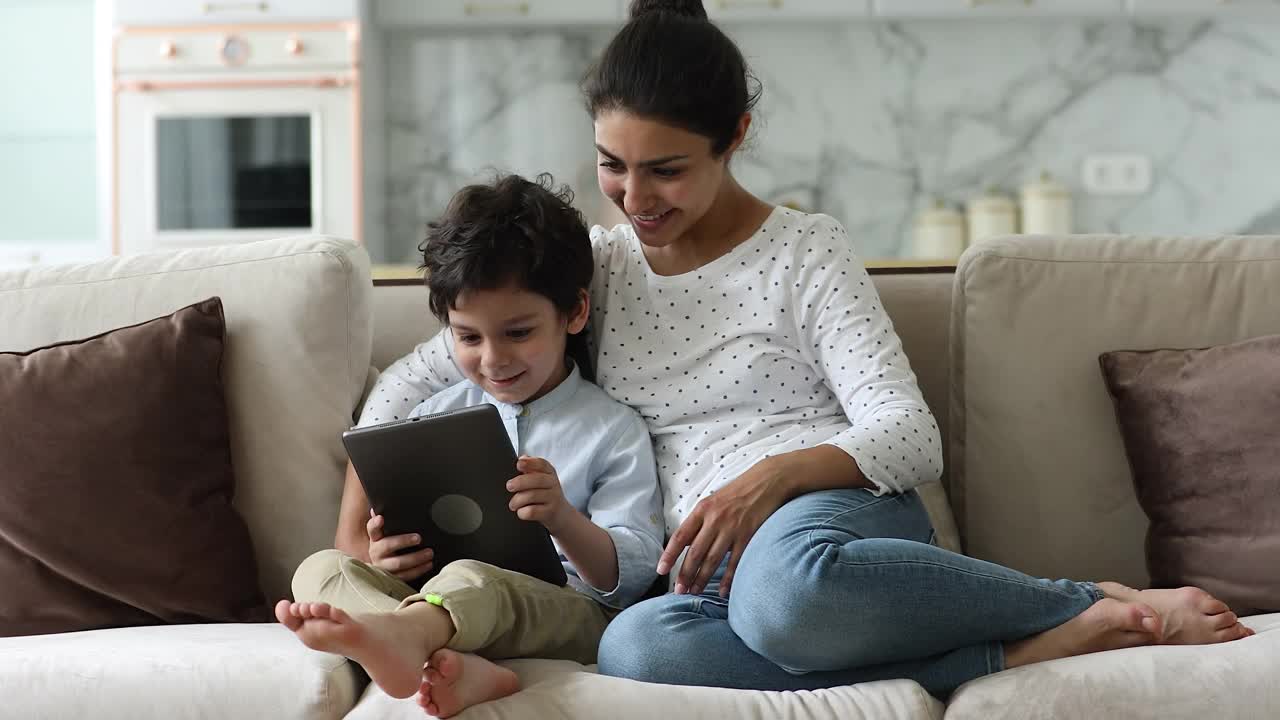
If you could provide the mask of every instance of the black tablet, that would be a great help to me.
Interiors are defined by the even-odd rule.
[[[511,496],[505,483],[517,475],[515,454],[496,406],[487,404],[346,431],[342,439],[374,511],[384,517],[386,535],[417,533],[423,538],[422,546],[434,550],[433,566],[436,571],[457,559],[474,559],[563,586],[568,579],[548,531],[539,523],[519,519],[509,507]]]

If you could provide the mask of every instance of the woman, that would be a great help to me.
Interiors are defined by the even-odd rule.
[[[844,230],[831,218],[770,206],[737,184],[730,161],[747,135],[758,94],[736,45],[709,21],[698,0],[637,0],[628,23],[613,40],[583,86],[594,124],[601,190],[629,217],[630,225],[592,231],[597,262],[592,287],[593,335],[599,385],[644,416],[654,440],[669,539],[657,571],[672,574],[674,593],[633,605],[608,626],[598,654],[601,673],[657,682],[763,689],[808,689],[890,678],[912,678],[940,697],[971,679],[1017,665],[1102,650],[1161,642],[1200,643],[1234,640],[1249,633],[1223,604],[1197,589],[1136,591],[1117,584],[1043,580],[936,548],[926,513],[912,487],[936,480],[942,470],[939,434],[880,301]],[[384,372],[365,408],[362,422],[385,420],[458,377],[443,339],[422,346]],[[401,543],[363,530],[368,507],[349,477],[339,549],[374,554],[374,562],[392,571],[421,572],[423,558],[386,556]]]

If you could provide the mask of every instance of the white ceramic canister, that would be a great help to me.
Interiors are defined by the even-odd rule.
[[[1021,233],[1028,234],[1066,235],[1073,232],[1071,192],[1065,186],[1058,182],[1048,173],[1044,171],[1038,179],[1029,183],[1023,187],[1021,192],[1022,222]]]
[[[954,260],[962,254],[965,248],[965,225],[963,216],[956,210],[945,205],[941,200],[933,199],[927,207],[917,216],[914,226],[911,256],[916,259],[939,260]]]
[[[981,196],[968,203],[966,215],[967,223],[967,237],[970,245],[989,238],[1016,234],[1018,230],[1017,206],[1013,199],[990,188]]]

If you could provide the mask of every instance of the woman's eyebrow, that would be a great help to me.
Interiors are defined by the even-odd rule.
[[[650,160],[643,161],[637,164],[641,167],[653,167],[680,160],[686,159],[690,156],[686,154],[680,154],[678,155],[666,156]],[[600,145],[596,143],[595,148],[603,155],[615,162],[622,162],[619,158]]]

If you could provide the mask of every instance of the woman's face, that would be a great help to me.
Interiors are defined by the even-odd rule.
[[[595,141],[598,154],[598,181],[603,194],[625,213],[641,242],[650,247],[666,247],[679,239],[705,215],[715,202],[727,175],[727,160],[733,148],[719,156],[713,155],[711,140],[705,136],[620,110],[601,112],[595,119]]]

